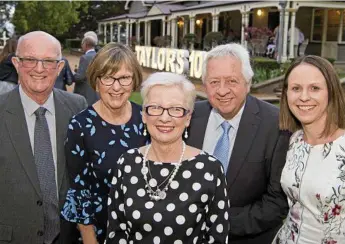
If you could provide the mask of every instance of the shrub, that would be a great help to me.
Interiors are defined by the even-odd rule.
[[[220,32],[210,32],[206,34],[204,38],[204,45],[210,48],[214,48],[213,47],[219,44],[223,41],[224,37],[222,33]]]

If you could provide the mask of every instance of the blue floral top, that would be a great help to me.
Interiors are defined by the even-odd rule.
[[[95,230],[98,242],[103,243],[105,238],[107,218],[107,200],[113,173],[117,166],[116,162],[121,155],[129,149],[139,147],[145,145],[147,139],[142,134],[144,128],[141,117],[141,108],[138,104],[131,103],[132,107],[132,117],[126,124],[120,125],[112,125],[103,120],[91,106],[73,117],[68,125],[67,139],[65,143],[65,149],[67,168],[69,172],[70,184],[65,203],[61,213],[62,217],[68,221],[88,225],[94,225]]]

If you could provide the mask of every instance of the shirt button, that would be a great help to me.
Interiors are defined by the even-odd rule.
[[[43,236],[43,231],[39,230],[37,233],[38,236]]]
[[[38,206],[42,206],[42,204],[43,204],[41,200],[38,200],[37,203]]]

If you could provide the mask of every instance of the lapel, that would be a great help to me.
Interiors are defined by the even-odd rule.
[[[261,121],[259,114],[259,108],[254,98],[249,95],[247,97],[246,103],[239,126],[231,156],[227,173],[228,186],[231,187],[239,173],[241,169],[251,147],[254,140]]]
[[[69,109],[68,104],[65,103],[65,101],[57,89],[53,89],[54,94],[55,112],[56,127],[56,131],[57,159],[57,173],[58,191],[60,191],[61,186],[65,172],[66,168],[64,146],[64,142],[66,138],[66,134],[71,113]]]
[[[203,148],[203,143],[209,117],[212,108],[209,102],[208,101],[204,101],[202,102],[197,102],[196,104],[196,108],[192,116],[190,129],[189,132],[190,135],[187,140],[187,144],[188,144],[194,147],[201,149]]]
[[[9,132],[10,138],[13,144],[15,150],[19,158],[20,163],[22,164],[23,168],[31,182],[36,191],[39,196],[41,196],[41,192],[35,164],[33,155],[27,126],[23,107],[21,101],[18,87],[10,93],[8,97],[7,106],[5,109],[4,119],[7,128]]]

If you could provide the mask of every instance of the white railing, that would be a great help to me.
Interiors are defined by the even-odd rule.
[[[6,31],[3,31],[2,33],[2,37],[0,37],[0,49],[3,49],[5,47],[7,40],[11,39],[8,37],[7,38]]]

